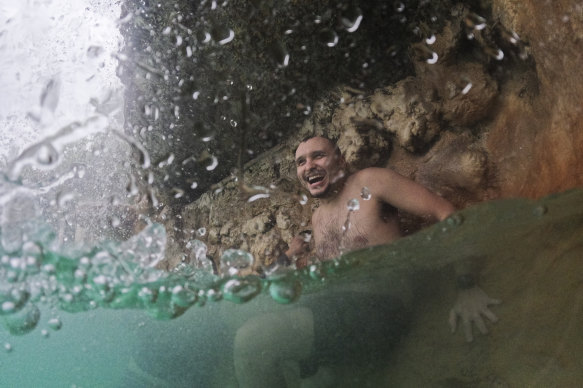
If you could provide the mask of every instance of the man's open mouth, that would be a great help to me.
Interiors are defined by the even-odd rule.
[[[322,181],[324,179],[324,175],[314,175],[307,177],[307,181],[310,185],[315,184]]]

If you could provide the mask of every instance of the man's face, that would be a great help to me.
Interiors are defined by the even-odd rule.
[[[344,159],[335,152],[335,146],[327,139],[320,137],[315,137],[301,143],[296,150],[295,159],[297,172],[297,176],[301,183],[310,193],[314,197],[324,197],[329,191],[330,187],[344,175]]]

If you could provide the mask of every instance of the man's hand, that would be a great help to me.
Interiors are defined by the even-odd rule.
[[[480,288],[476,286],[471,288],[459,291],[457,299],[453,307],[450,312],[449,318],[449,322],[452,332],[455,332],[459,316],[462,322],[465,337],[468,342],[473,341],[472,328],[472,322],[476,325],[479,331],[483,334],[487,334],[488,330],[482,316],[484,316],[492,322],[496,322],[498,318],[487,306],[501,304],[500,300],[491,298]]]
[[[286,250],[286,255],[291,258],[293,256],[297,256],[309,252],[309,239],[307,240],[303,235],[296,235],[292,240],[289,245],[287,252]]]

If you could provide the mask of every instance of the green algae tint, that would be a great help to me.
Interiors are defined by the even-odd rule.
[[[128,256],[121,262],[114,245],[97,247],[76,256],[69,256],[40,247],[36,252],[37,272],[18,264],[18,252],[3,253],[1,291],[3,329],[0,339],[6,346],[1,359],[6,368],[3,377],[7,382],[18,381],[24,386],[92,385],[97,380],[112,386],[154,386],[172,381],[173,386],[211,386],[236,386],[231,358],[235,331],[249,319],[259,314],[296,308],[316,299],[334,299],[335,289],[351,287],[364,279],[395,279],[395,274],[412,274],[444,268],[449,264],[469,257],[480,258],[484,275],[481,284],[491,294],[505,301],[496,311],[501,320],[487,337],[478,337],[471,348],[467,348],[461,337],[449,334],[445,328],[447,309],[450,304],[446,283],[436,294],[421,301],[417,323],[412,330],[418,336],[431,329],[436,352],[450,360],[470,349],[470,353],[462,362],[475,371],[474,379],[485,378],[494,371],[501,381],[532,382],[525,368],[516,370],[497,364],[494,355],[483,364],[484,351],[497,354],[493,346],[507,351],[503,337],[515,334],[514,321],[526,319],[514,300],[520,299],[520,290],[531,293],[539,287],[552,295],[545,278],[532,285],[520,273],[532,262],[537,276],[551,276],[557,268],[567,265],[570,272],[578,268],[583,249],[583,191],[577,189],[537,201],[512,199],[489,202],[461,211],[452,218],[390,245],[366,248],[297,272],[277,272],[267,277],[218,277],[208,274],[197,280],[193,269],[167,274],[135,264]],[[439,374],[430,367],[421,375],[404,373],[410,366],[406,360],[386,368],[345,370],[347,381],[358,379],[385,386],[388,370],[404,384],[428,384],[439,379]],[[581,317],[574,312],[563,312],[567,325],[553,319],[553,338],[563,345],[549,347],[563,356],[581,354],[581,341],[568,341],[560,334],[575,335]],[[419,347],[416,335],[409,335],[402,341],[400,352],[416,358]],[[573,287],[567,300],[581,297],[580,284],[576,277],[563,278],[565,285]],[[17,372],[19,363],[38,366],[34,373],[24,376]],[[144,365],[167,365],[150,373],[143,372]],[[57,362],[49,356],[65,350],[65,356]],[[542,309],[532,313],[543,320],[549,313]],[[529,354],[512,355],[528,365]],[[541,378],[545,380],[559,371],[549,370]],[[554,251],[551,267],[542,265]],[[581,375],[581,369],[567,368],[569,373]],[[520,329],[531,330],[527,319]],[[538,362],[544,365],[550,358],[541,357]],[[430,319],[423,315],[430,312],[438,314]],[[545,309],[555,312],[556,308],[544,304]],[[39,346],[46,350],[36,352]]]

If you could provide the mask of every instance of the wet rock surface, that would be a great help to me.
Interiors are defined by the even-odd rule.
[[[368,91],[345,86],[332,90],[297,133],[246,168],[245,183],[268,187],[275,185],[268,197],[249,203],[241,194],[240,186],[233,181],[220,183],[221,191],[208,193],[182,210],[184,221],[192,230],[205,225],[216,232],[205,237],[212,258],[220,256],[220,251],[232,247],[247,249],[263,264],[271,262],[296,233],[308,227],[314,201],[301,205],[291,156],[298,141],[309,134],[326,134],[337,140],[352,167],[386,166],[414,179],[450,200],[459,208],[495,198],[522,196],[536,198],[583,184],[583,142],[581,96],[583,89],[580,65],[582,53],[581,5],[574,1],[551,3],[493,0],[492,20],[471,39],[467,39],[468,12],[460,6],[430,49],[442,59],[431,65],[424,56],[414,57],[415,75]],[[435,274],[411,332],[379,382],[396,386],[516,386],[526,382],[542,386],[568,386],[578,384],[580,363],[568,354],[581,354],[577,331],[580,293],[573,254],[550,245],[547,251],[515,255],[510,251],[482,261],[481,283],[490,295],[505,301],[496,311],[501,320],[489,336],[479,338],[472,344],[464,344],[462,336],[452,337],[446,326],[447,312],[454,297],[449,274]],[[420,222],[402,215],[406,231],[417,231]],[[566,295],[559,304],[548,291],[553,295]],[[553,325],[558,317],[566,317],[559,326]],[[552,328],[541,334],[541,325]],[[499,60],[499,49],[505,54]]]

